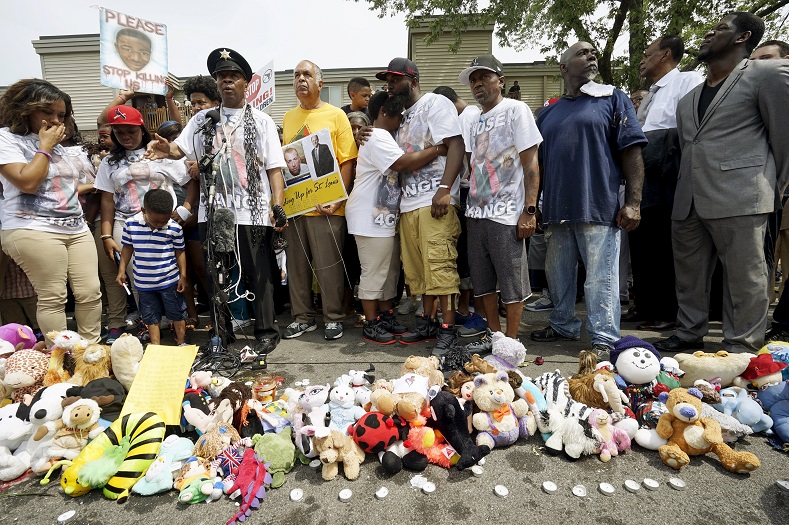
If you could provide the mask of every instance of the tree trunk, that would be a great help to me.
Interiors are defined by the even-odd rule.
[[[629,13],[629,66],[626,75],[626,84],[630,93],[642,87],[642,81],[640,75],[640,62],[646,47],[648,47],[646,31],[644,21],[645,17],[644,8],[644,0],[632,0],[631,7]]]

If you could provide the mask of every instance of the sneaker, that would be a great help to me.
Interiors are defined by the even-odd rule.
[[[379,344],[386,345],[396,342],[396,338],[391,333],[385,329],[383,321],[379,317],[374,320],[365,322],[363,329],[363,339]]]
[[[124,330],[120,328],[113,328],[108,331],[107,337],[104,344],[111,345],[124,333]],[[147,328],[146,331],[147,334]]]
[[[338,322],[325,322],[324,336],[326,340],[333,340],[341,338],[343,335],[343,327],[342,323]]]
[[[417,317],[417,323],[415,328],[403,334],[400,339],[400,342],[404,344],[415,344],[423,341],[435,339],[437,337],[438,327],[437,322],[424,315]]]
[[[137,310],[128,314],[125,318],[125,322],[127,329],[133,329],[137,327],[141,320],[140,316]]]
[[[416,306],[415,313],[417,317],[424,315],[424,307],[423,303],[421,299],[417,299],[416,303],[415,304]]]
[[[283,332],[283,338],[288,339],[294,338],[298,337],[307,332],[316,330],[317,325],[314,319],[309,323],[302,323],[295,321],[288,325]]]
[[[105,340],[109,333],[109,332],[106,326],[102,326],[101,328],[100,335],[100,340]],[[36,338],[37,336],[37,335],[35,331],[34,334],[36,334]]]
[[[550,297],[550,293],[547,289],[543,289],[542,293],[540,297],[534,301],[525,304],[524,307],[526,310],[534,312],[541,311],[548,311],[554,309],[554,305]]]
[[[605,344],[599,343],[592,346],[592,351],[595,352],[598,358],[603,358],[608,359],[610,356],[611,347]]]
[[[472,319],[473,315],[473,312],[469,311],[469,313],[464,315],[465,314],[461,314],[458,310],[455,313],[455,324],[456,326],[463,325],[467,322]]]
[[[783,342],[789,342],[789,331],[778,326],[774,326],[766,332],[764,340],[765,344],[774,342],[778,341]]]
[[[487,329],[485,335],[479,340],[468,344],[464,346],[465,350],[470,354],[478,354],[482,355],[484,354],[488,354],[492,352],[492,331],[489,329]]]
[[[394,335],[401,335],[409,330],[397,320],[393,310],[390,309],[389,311],[380,313],[378,320],[384,330]]]
[[[531,339],[538,342],[552,342],[560,340],[572,341],[576,341],[580,340],[580,336],[574,337],[568,337],[563,335],[557,331],[551,326],[549,326],[544,329],[531,332]]]
[[[398,306],[398,314],[402,315],[406,315],[412,312],[414,306],[410,297],[407,297],[401,301]]]
[[[471,314],[471,315],[469,320],[458,329],[458,335],[465,338],[478,336],[484,334],[487,328],[487,321],[475,312]]]
[[[437,356],[443,355],[456,345],[458,339],[458,335],[455,326],[451,326],[446,324],[442,324],[438,331],[437,337],[438,341],[432,352],[432,355]]]

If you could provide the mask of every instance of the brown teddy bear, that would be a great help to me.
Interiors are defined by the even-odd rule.
[[[408,356],[401,370],[402,376],[390,383],[376,383],[377,387],[373,391],[370,398],[371,404],[377,411],[389,416],[396,414],[410,422],[417,421],[420,417],[425,415],[428,405],[429,392],[432,390],[439,391],[444,382],[443,374],[439,371],[439,360],[435,357]]]
[[[760,467],[760,460],[752,453],[733,450],[724,442],[719,424],[710,418],[702,418],[702,393],[696,389],[675,388],[668,393],[661,393],[658,399],[666,405],[667,411],[660,417],[656,430],[658,435],[669,441],[658,449],[661,458],[666,465],[678,470],[690,462],[689,456],[697,456],[712,452],[717,455],[726,470],[737,473],[748,473]]]
[[[365,453],[357,443],[349,436],[334,430],[316,429],[313,438],[313,444],[322,464],[322,478],[327,481],[332,481],[339,473],[339,463],[343,463],[344,476],[349,480],[356,480],[360,474],[360,466],[365,458]]]

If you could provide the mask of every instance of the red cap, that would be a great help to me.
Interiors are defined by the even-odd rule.
[[[746,369],[741,375],[742,378],[748,381],[752,381],[758,378],[773,374],[780,371],[785,368],[787,364],[774,361],[771,353],[764,353],[750,359],[750,361]]]
[[[138,110],[130,106],[122,105],[112,107],[108,111],[108,125],[122,125],[143,126],[144,122],[142,116]]]

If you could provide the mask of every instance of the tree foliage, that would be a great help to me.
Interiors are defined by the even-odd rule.
[[[547,59],[554,62],[564,49],[578,40],[588,41],[598,48],[599,71],[603,81],[632,91],[642,85],[638,72],[638,65],[645,49],[658,35],[679,34],[685,39],[688,55],[684,62],[694,67],[696,50],[702,36],[725,13],[736,11],[750,11],[764,18],[767,25],[766,39],[781,38],[787,34],[788,0],[640,0],[491,0],[483,4],[475,0],[353,0],[370,3],[370,10],[378,10],[380,18],[403,12],[410,27],[425,23],[429,26],[428,42],[434,42],[444,31],[450,31],[456,39],[449,49],[455,52],[466,28],[494,24],[499,44],[517,49],[535,48],[546,54]]]

